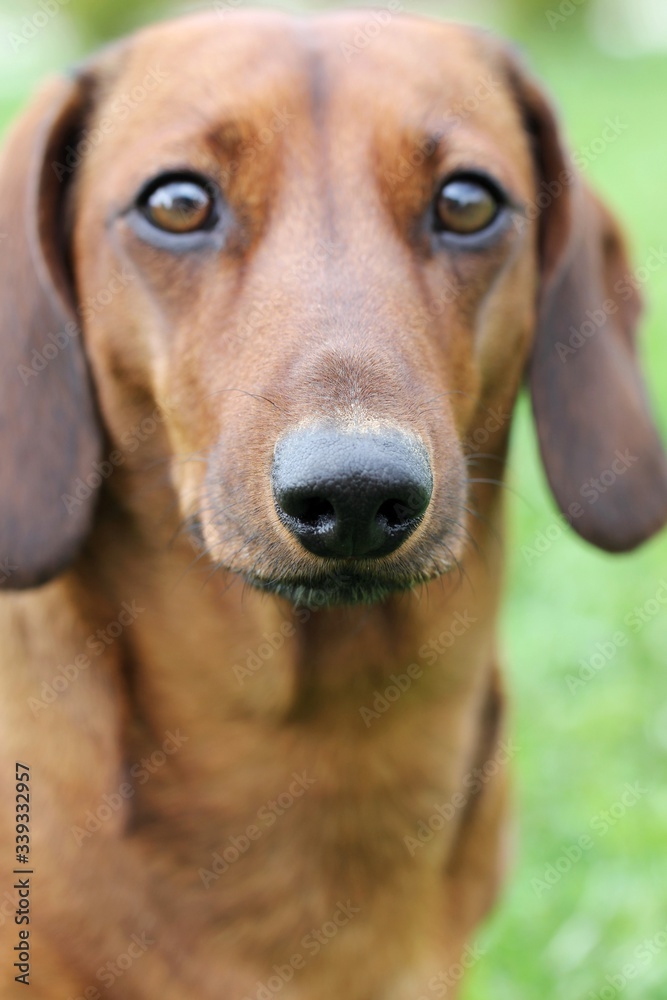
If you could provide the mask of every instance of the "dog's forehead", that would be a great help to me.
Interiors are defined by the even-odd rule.
[[[395,168],[396,162],[433,141],[454,154],[462,165],[485,164],[521,196],[528,197],[533,182],[532,156],[501,45],[482,32],[465,26],[379,10],[301,18],[270,12],[234,12],[223,17],[201,15],[152,27],[129,38],[125,45],[91,68],[99,84],[91,125],[104,133],[104,142],[94,145],[78,169],[82,187],[103,175],[110,202],[120,205],[145,179],[163,170],[183,167],[216,172],[218,159],[229,175],[247,179],[240,200],[259,200],[268,184],[276,187],[281,158],[285,149],[298,169],[312,170],[326,158],[338,169],[337,177],[381,177]]]
[[[499,58],[494,58],[494,48],[479,31],[465,26],[391,13],[382,9],[305,18],[257,11],[195,17],[152,27],[131,38],[113,91],[129,94],[136,119],[150,118],[158,107],[160,117],[196,114],[203,120],[226,114],[256,116],[272,111],[279,101],[288,101],[293,111],[316,115],[324,106],[334,108],[344,102],[349,113],[351,99],[361,121],[392,110],[398,119],[423,116],[429,108],[462,110],[467,117],[485,111],[483,104],[512,103]]]

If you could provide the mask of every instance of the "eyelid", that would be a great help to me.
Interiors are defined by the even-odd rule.
[[[159,175],[144,185],[134,200],[134,204],[145,203],[156,191],[173,183],[185,182],[201,188],[213,199],[219,196],[219,192],[213,181],[192,171],[170,172]]]

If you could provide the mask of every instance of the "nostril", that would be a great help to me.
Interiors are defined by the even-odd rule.
[[[395,531],[403,529],[408,530],[412,529],[416,522],[420,520],[427,508],[430,501],[430,487],[427,493],[414,485],[409,493],[386,500],[379,507],[376,514],[376,518],[386,525],[389,530]]]
[[[306,526],[313,528],[319,527],[335,518],[335,512],[333,504],[325,499],[317,496],[301,497],[297,496],[289,499],[287,503],[282,503],[283,511]]]
[[[389,528],[395,529],[403,526],[410,522],[417,516],[418,512],[406,506],[405,501],[398,499],[391,499],[382,503],[377,512],[376,517],[386,523]]]

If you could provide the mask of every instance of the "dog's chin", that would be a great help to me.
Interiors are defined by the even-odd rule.
[[[246,577],[248,583],[258,589],[275,594],[298,606],[318,608],[376,604],[383,602],[393,595],[410,591],[425,581],[420,579],[384,580],[358,573],[335,573],[328,577],[324,576],[313,581],[295,578],[274,578]]]

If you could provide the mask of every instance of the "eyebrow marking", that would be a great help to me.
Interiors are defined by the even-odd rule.
[[[239,147],[251,131],[238,121],[231,120],[221,124],[217,124],[210,128],[203,136],[205,143],[217,158],[226,158],[235,155]]]

